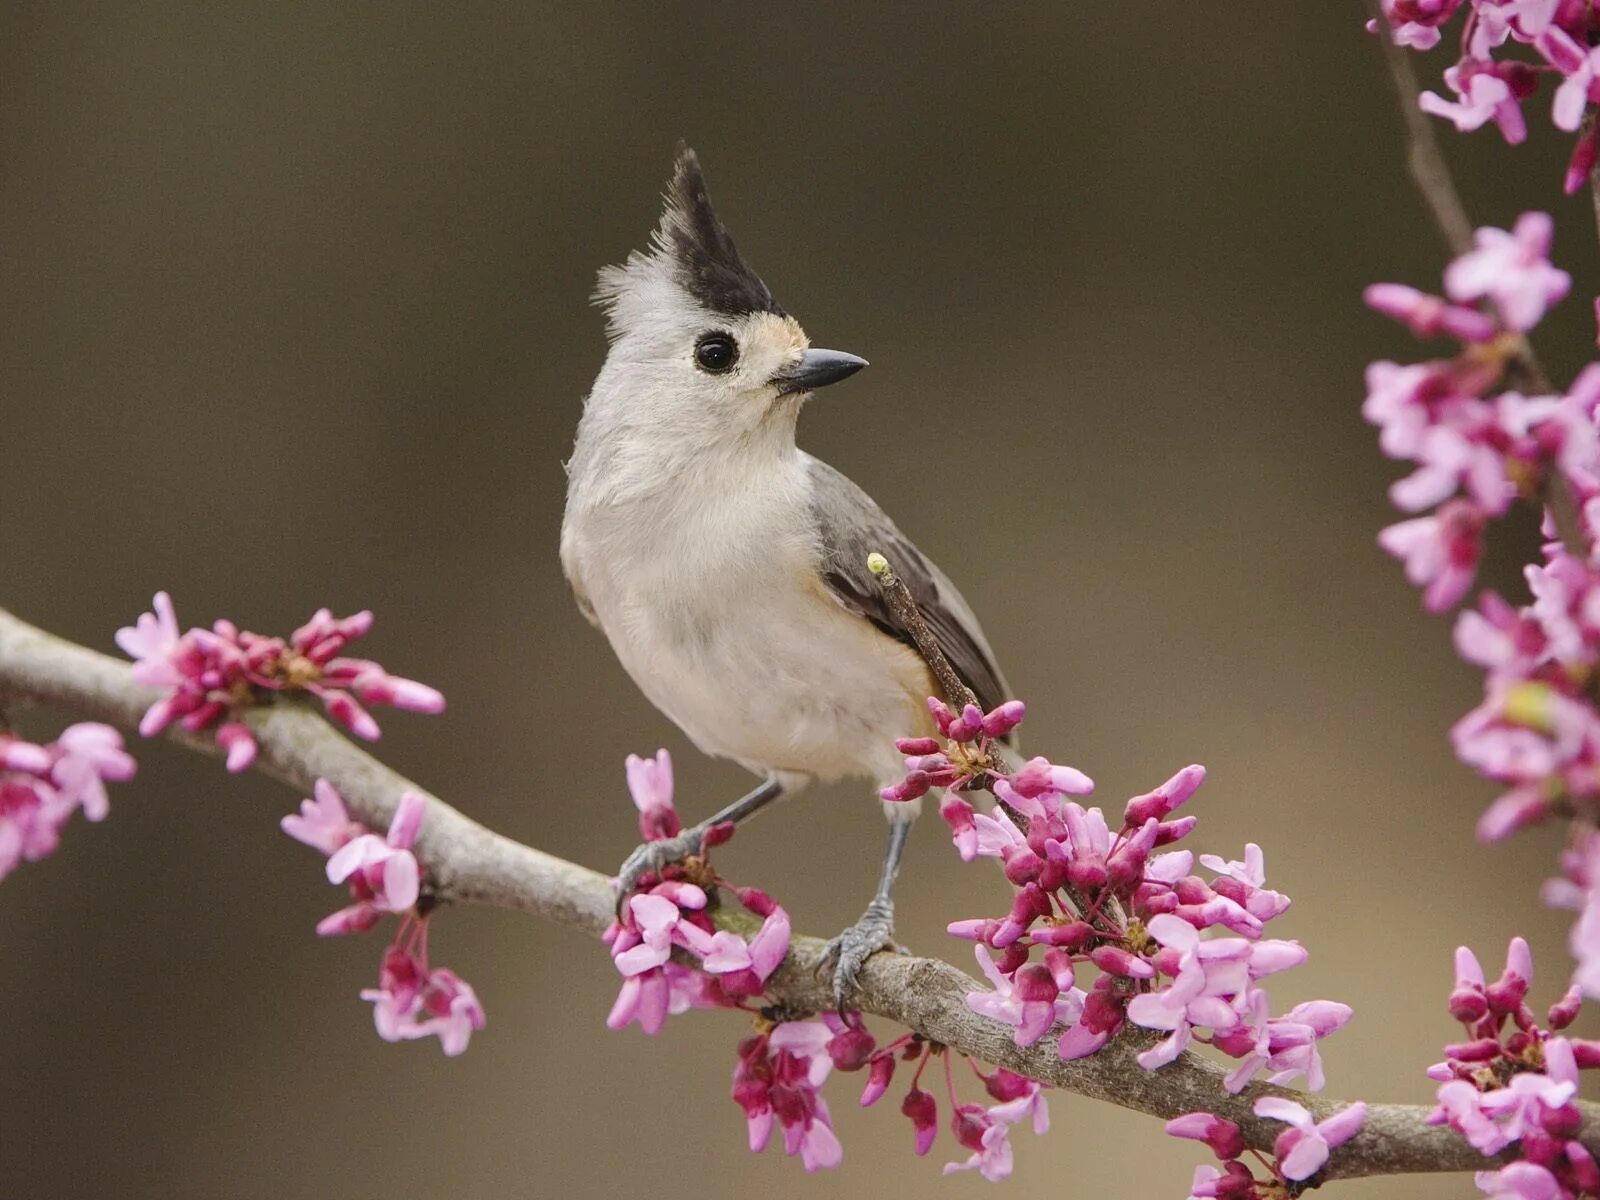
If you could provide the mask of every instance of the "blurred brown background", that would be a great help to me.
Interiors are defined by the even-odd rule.
[[[98,648],[165,586],[191,624],[226,614],[259,631],[288,631],[318,605],[378,610],[370,653],[449,695],[444,717],[384,716],[386,757],[504,833],[608,870],[634,842],[620,759],[667,743],[678,755],[683,807],[698,816],[747,785],[737,769],[700,759],[638,694],[566,596],[556,557],[565,452],[604,340],[587,298],[594,270],[644,241],[679,136],[700,149],[721,209],[750,258],[818,342],[867,354],[872,370],[809,407],[801,439],[868,487],[963,585],[1031,710],[1030,745],[1089,770],[1112,805],[1195,758],[1210,766],[1197,851],[1265,844],[1270,878],[1297,900],[1281,931],[1309,944],[1313,960],[1273,989],[1281,1004],[1324,994],[1353,1003],[1357,1020],[1327,1047],[1334,1094],[1421,1102],[1440,1041],[1452,946],[1468,939],[1494,964],[1513,931],[1535,942],[1541,1000],[1560,991],[1566,919],[1536,904],[1554,833],[1482,851],[1469,827],[1491,792],[1450,759],[1445,730],[1476,699],[1476,681],[1374,543],[1392,474],[1358,416],[1364,362],[1414,347],[1358,303],[1370,279],[1434,284],[1444,257],[1401,171],[1396,112],[1358,4],[792,7],[466,3],[9,5],[0,10],[0,438],[0,604]],[[357,991],[375,978],[381,939],[316,940],[311,925],[339,902],[316,855],[276,831],[293,793],[154,745],[103,827],[75,825],[56,859],[21,870],[0,889],[0,1196],[17,1197],[603,1196],[980,1194],[976,1178],[938,1179],[950,1142],[920,1162],[893,1106],[858,1113],[851,1078],[832,1090],[847,1163],[814,1179],[775,1152],[752,1157],[726,1090],[739,1023],[727,1014],[692,1014],[654,1041],[602,1026],[617,981],[602,949],[571,932],[495,911],[447,911],[436,924],[435,955],[477,985],[491,1022],[463,1059],[378,1041]],[[856,916],[873,880],[883,824],[865,789],[835,788],[764,817],[724,853],[728,872],[771,887],[807,931],[829,933]],[[1529,147],[1447,136],[1475,216],[1504,227],[1525,207],[1554,207],[1575,292],[1539,336],[1561,379],[1586,357],[1598,257],[1585,204],[1557,196],[1564,151],[1539,100]],[[1016,1189],[1181,1197],[1198,1154],[1146,1118],[1059,1096],[1050,1138],[1019,1134]],[[1006,903],[996,871],[960,868],[938,821],[917,828],[901,894],[904,941],[967,961],[943,924]],[[1465,1177],[1341,1185],[1351,1198],[1469,1195]],[[1497,534],[1493,579],[1513,588],[1526,530]],[[959,494],[943,485],[963,462],[974,482]]]

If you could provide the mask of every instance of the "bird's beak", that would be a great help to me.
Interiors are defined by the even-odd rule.
[[[847,353],[822,349],[807,349],[794,365],[776,374],[771,381],[778,386],[780,395],[808,392],[841,381],[869,364],[866,359]]]

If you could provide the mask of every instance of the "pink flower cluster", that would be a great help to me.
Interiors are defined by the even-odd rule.
[[[671,864],[625,900],[618,917],[602,935],[623,983],[606,1024],[618,1030],[636,1021],[648,1036],[660,1032],[667,1016],[696,1007],[744,1007],[747,1000],[760,995],[766,981],[788,953],[791,928],[787,912],[760,889],[735,887],[712,873],[704,856],[691,864]],[[673,800],[671,755],[663,748],[653,760],[629,756],[626,773],[629,789],[638,810],[640,834],[649,842],[675,836],[681,827]],[[744,908],[762,919],[761,927],[747,940],[735,933],[717,928],[712,919],[712,897],[719,886],[736,897]],[[674,949],[699,961],[697,969],[672,960]]]
[[[1042,1085],[1002,1068],[985,1073],[969,1055],[960,1055],[993,1102],[987,1105],[962,1101],[957,1093],[952,1068],[957,1051],[928,1043],[919,1034],[907,1033],[880,1048],[857,1014],[825,1014],[822,1021],[830,1036],[823,1045],[834,1067],[842,1071],[867,1071],[868,1082],[860,1098],[861,1107],[873,1106],[885,1097],[900,1062],[918,1063],[899,1108],[912,1123],[916,1155],[927,1155],[937,1139],[940,1106],[934,1094],[921,1088],[924,1071],[936,1058],[944,1062],[944,1087],[950,1111],[949,1130],[959,1146],[969,1152],[965,1160],[944,1165],[945,1175],[973,1170],[992,1182],[1009,1177],[1015,1161],[1010,1141],[1011,1130],[1026,1122],[1038,1136],[1049,1130],[1049,1112]]]
[[[1288,898],[1266,886],[1262,851],[1250,844],[1241,862],[1201,856],[1209,881],[1194,873],[1195,856],[1185,849],[1156,853],[1188,836],[1196,818],[1172,815],[1202,785],[1204,768],[1188,766],[1153,791],[1130,799],[1115,830],[1100,809],[1077,803],[1094,785],[1082,772],[1038,757],[1006,775],[988,765],[986,740],[1023,711],[1015,702],[985,715],[973,707],[958,716],[934,698],[928,702],[945,739],[909,739],[898,743],[907,760],[907,783],[885,792],[916,791],[920,777],[949,790],[941,807],[961,858],[996,857],[1016,892],[1006,915],[951,923],[951,934],[975,941],[977,961],[993,989],[968,996],[972,1010],[1011,1027],[1017,1045],[1029,1045],[1059,1028],[1058,1053],[1066,1060],[1094,1053],[1128,1022],[1168,1035],[1138,1057],[1152,1071],[1174,1060],[1193,1041],[1205,1042],[1239,1061],[1225,1083],[1235,1093],[1262,1069],[1277,1084],[1305,1075],[1312,1090],[1324,1085],[1318,1042],[1348,1022],[1350,1008],[1330,1001],[1309,1001],[1272,1017],[1262,979],[1305,962],[1308,953],[1296,942],[1263,937],[1266,924],[1289,908]],[[965,798],[975,786],[987,787],[1000,803],[985,815]],[[1086,988],[1079,983],[1084,971],[1096,972]]]
[[[1512,939],[1500,978],[1488,983],[1479,961],[1466,946],[1455,951],[1455,984],[1448,1001],[1449,1014],[1464,1025],[1464,1040],[1445,1046],[1446,1060],[1429,1067],[1428,1076],[1440,1082],[1430,1123],[1450,1126],[1488,1157],[1520,1142],[1521,1161],[1498,1171],[1478,1174],[1479,1187],[1490,1195],[1553,1199],[1600,1193],[1600,1168],[1576,1136],[1584,1121],[1576,1103],[1579,1069],[1600,1066],[1600,1043],[1556,1035],[1577,1018],[1582,998],[1575,987],[1549,1009],[1542,1029],[1526,1001],[1533,974],[1531,954],[1522,938]]]
[[[318,922],[317,931],[321,937],[369,931],[387,914],[399,915],[401,920],[382,960],[378,988],[362,990],[361,999],[374,1003],[374,1019],[379,1036],[391,1042],[437,1036],[446,1055],[457,1056],[467,1048],[472,1033],[485,1027],[485,1012],[472,987],[450,969],[430,967],[428,956],[429,920],[421,887],[422,871],[413,849],[425,815],[425,800],[415,793],[403,793],[386,836],[382,838],[351,818],[338,791],[325,780],[317,780],[313,797],[302,801],[300,812],[284,817],[281,824],[286,834],[328,856],[326,871],[329,882],[347,884],[355,903]]]
[[[1359,1102],[1339,1110],[1318,1121],[1304,1106],[1283,1097],[1259,1097],[1252,1109],[1257,1116],[1287,1123],[1289,1127],[1276,1137],[1271,1161],[1262,1159],[1273,1175],[1267,1180],[1258,1180],[1243,1159],[1246,1148],[1237,1124],[1208,1112],[1192,1112],[1168,1122],[1165,1128],[1170,1135],[1204,1142],[1222,1163],[1221,1169],[1208,1165],[1197,1166],[1191,1186],[1191,1200],[1274,1200],[1278,1196],[1299,1194],[1295,1185],[1311,1179],[1326,1163],[1332,1151],[1358,1134],[1366,1119],[1366,1105]]]
[[[1399,284],[1374,284],[1364,293],[1368,306],[1405,324],[1420,337],[1449,336],[1463,343],[1455,358],[1403,365],[1383,360],[1369,365],[1363,416],[1380,429],[1380,445],[1385,455],[1414,463],[1414,471],[1390,487],[1390,499],[1405,512],[1436,511],[1390,526],[1379,535],[1380,546],[1403,561],[1408,578],[1424,590],[1424,603],[1433,612],[1454,606],[1471,586],[1483,553],[1483,532],[1489,519],[1504,515],[1516,497],[1538,499],[1557,471],[1580,497],[1600,495],[1600,438],[1595,431],[1594,410],[1600,399],[1600,364],[1581,372],[1568,394],[1528,396],[1501,388],[1507,365],[1520,339],[1570,287],[1570,278],[1547,262],[1552,224],[1545,213],[1526,213],[1511,232],[1487,228],[1477,231],[1478,248],[1452,261],[1443,278],[1448,301]],[[1483,300],[1496,316],[1461,304]]]
[[[1528,130],[1522,106],[1537,93],[1541,77],[1556,78],[1551,116],[1554,126],[1568,133],[1582,131],[1574,146],[1563,186],[1570,195],[1579,189],[1596,159],[1596,131],[1582,126],[1590,104],[1600,97],[1600,53],[1594,48],[1600,21],[1588,0],[1465,0],[1382,0],[1393,41],[1423,51],[1440,43],[1442,29],[1462,7],[1467,11],[1460,34],[1460,59],[1443,73],[1454,99],[1424,91],[1419,106],[1426,112],[1448,119],[1461,131],[1472,131],[1493,120],[1508,144],[1525,140]],[[1538,61],[1508,57],[1505,50],[1519,45],[1531,48]],[[1367,26],[1376,32],[1376,21]]]
[[[318,697],[329,716],[359,737],[371,741],[380,737],[379,725],[363,705],[382,704],[417,712],[442,712],[445,700],[438,691],[421,683],[390,675],[374,661],[343,656],[346,647],[369,631],[374,617],[367,610],[339,620],[323,608],[286,640],[242,631],[230,621],[217,620],[210,630],[194,628],[180,635],[171,598],[163,591],[154,597],[152,612],[141,614],[134,626],[119,629],[116,642],[134,660],[134,679],[166,693],[148,708],[140,725],[140,733],[149,738],[175,722],[191,733],[214,728],[217,744],[225,751],[227,770],[241,772],[252,764],[259,748],[249,726],[240,719],[243,710],[276,694],[302,692]]]
[[[55,741],[44,745],[29,742],[0,729],[0,880],[24,861],[35,862],[53,853],[59,845],[61,831],[74,812],[81,809],[86,819],[97,822],[104,819],[110,807],[104,783],[126,781],[135,774],[136,761],[124,751],[120,734],[108,725],[81,722],[63,729]]]
[[[951,1132],[969,1157],[946,1166],[946,1172],[975,1170],[991,1181],[1006,1177],[1012,1170],[1011,1128],[1027,1120],[1039,1134],[1048,1129],[1048,1114],[1040,1084],[1002,1070],[986,1074],[966,1058],[994,1103],[963,1103],[956,1093],[950,1067],[952,1052],[909,1032],[881,1048],[857,1015],[824,1014],[820,1020],[790,1021],[754,1004],[789,949],[790,921],[783,908],[758,889],[737,887],[718,876],[704,855],[645,877],[603,936],[623,983],[606,1023],[616,1029],[637,1022],[646,1034],[659,1033],[668,1015],[705,1007],[736,1008],[756,1015],[757,1032],[740,1043],[731,1096],[746,1114],[751,1150],[763,1150],[780,1130],[785,1153],[799,1157],[808,1172],[838,1165],[843,1151],[820,1089],[833,1070],[867,1073],[860,1105],[873,1106],[888,1092],[898,1063],[918,1061],[900,1110],[912,1121],[917,1155],[928,1153],[937,1137],[939,1102],[919,1085],[928,1062],[943,1055]],[[651,759],[628,758],[626,775],[642,835],[648,842],[674,837],[682,827],[674,806],[671,758],[664,749]],[[711,917],[720,894],[730,894],[762,923],[747,939],[716,925]],[[725,841],[730,830],[715,830],[706,845]]]

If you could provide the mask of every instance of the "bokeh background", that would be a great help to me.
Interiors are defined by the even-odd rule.
[[[1536,903],[1554,832],[1484,851],[1469,830],[1490,792],[1448,755],[1447,725],[1476,700],[1476,679],[1373,541],[1393,473],[1357,416],[1365,361],[1415,352],[1407,336],[1361,309],[1359,288],[1377,278],[1433,285],[1445,258],[1404,176],[1390,88],[1357,4],[932,6],[186,3],[63,3],[0,6],[0,547],[6,607],[97,648],[165,587],[194,624],[225,614],[261,631],[287,631],[318,605],[379,612],[370,652],[449,695],[444,717],[386,716],[385,757],[505,834],[610,869],[634,842],[620,759],[666,743],[678,756],[682,807],[699,816],[747,785],[739,770],[701,759],[637,693],[567,597],[556,557],[565,453],[604,346],[591,275],[644,241],[677,139],[691,140],[742,248],[817,342],[866,354],[873,369],[808,408],[801,441],[861,481],[963,585],[1030,710],[1030,745],[1090,770],[1113,805],[1193,759],[1209,764],[1197,850],[1266,846],[1271,880],[1296,898],[1281,931],[1310,945],[1311,964],[1274,984],[1280,1002],[1336,996],[1358,1016],[1327,1048],[1334,1094],[1424,1101],[1456,943],[1469,940],[1493,963],[1516,931],[1534,941],[1545,999],[1562,987],[1565,919]],[[103,826],[75,826],[54,860],[18,871],[0,893],[0,1196],[163,1197],[758,1195],[865,1197],[980,1194],[977,1178],[938,1179],[950,1142],[920,1162],[893,1106],[859,1113],[848,1078],[832,1091],[847,1156],[841,1171],[811,1179],[774,1151],[752,1157],[726,1087],[739,1025],[730,1014],[690,1015],[655,1040],[602,1027],[617,980],[601,948],[572,932],[499,911],[446,911],[435,925],[435,956],[477,984],[491,1022],[462,1059],[378,1041],[357,991],[375,978],[381,939],[316,940],[311,925],[339,901],[315,855],[276,831],[293,793],[157,744]],[[764,816],[723,853],[724,869],[782,896],[802,929],[827,934],[855,917],[873,882],[883,823],[866,789],[839,786]],[[1565,147],[1539,117],[1528,147],[1445,134],[1475,217],[1504,227],[1525,207],[1554,207],[1576,294],[1540,331],[1540,350],[1563,380],[1585,358],[1600,267],[1586,203],[1557,196]],[[1014,1191],[1182,1196],[1198,1154],[1148,1118],[1059,1096],[1049,1138],[1020,1134]],[[1005,903],[996,872],[959,866],[936,820],[917,828],[901,890],[901,935],[914,949],[967,959],[943,924]],[[1469,1195],[1466,1177],[1341,1184],[1351,1198]],[[1533,538],[1497,531],[1490,580],[1511,588]]]

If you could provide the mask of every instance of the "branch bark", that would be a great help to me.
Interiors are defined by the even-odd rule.
[[[375,829],[387,826],[403,791],[419,792],[428,806],[416,848],[440,900],[512,908],[598,936],[612,918],[611,882],[603,875],[494,833],[372,757],[307,709],[286,702],[258,708],[246,715],[260,745],[257,767],[307,795],[318,777],[337,786],[352,814]],[[1131,1028],[1094,1056],[1072,1062],[1060,1061],[1051,1036],[1027,1048],[1014,1045],[1010,1029],[971,1012],[964,997],[981,986],[964,972],[943,961],[881,953],[868,960],[860,976],[861,1011],[900,1023],[930,1039],[1074,1094],[1164,1118],[1204,1109],[1236,1121],[1250,1147],[1268,1151],[1282,1125],[1254,1117],[1250,1107],[1261,1094],[1290,1095],[1321,1118],[1347,1102],[1257,1084],[1232,1097],[1222,1089],[1223,1068],[1190,1053],[1157,1072],[1144,1071],[1134,1058],[1154,1038]],[[0,698],[43,703],[79,716],[134,728],[155,694],[133,682],[128,664],[55,637],[0,609]],[[1427,1106],[1376,1104],[1357,1138],[1335,1151],[1323,1178],[1473,1170],[1493,1165],[1450,1130],[1427,1125]],[[824,941],[796,935],[788,958],[768,983],[772,1000],[791,1011],[821,1011],[832,1004],[830,976],[823,968]],[[1600,1106],[1585,1105],[1584,1143],[1600,1156]],[[176,731],[171,740],[216,756],[213,741]]]

